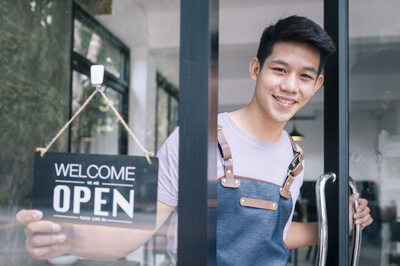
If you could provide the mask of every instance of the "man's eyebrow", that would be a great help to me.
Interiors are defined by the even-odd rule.
[[[275,59],[277,60],[272,60],[271,63],[274,63],[283,65],[288,66],[288,63],[280,59]]]
[[[313,73],[318,74],[318,71],[313,67],[304,67],[303,69],[305,70],[315,72]]]
[[[289,65],[288,63],[280,59],[275,59],[277,60],[272,60],[271,63],[274,64],[279,64],[287,66]],[[314,68],[316,67],[310,66],[312,67],[305,67],[302,69],[313,72],[316,74],[318,74],[318,71]]]

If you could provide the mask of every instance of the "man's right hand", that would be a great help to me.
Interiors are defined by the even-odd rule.
[[[62,224],[58,224],[50,221],[42,220],[43,216],[43,212],[36,210],[22,210],[17,213],[16,218],[19,223],[26,226],[25,230],[26,240],[26,246],[31,256],[37,259],[42,260],[50,259],[67,253],[71,248],[71,243],[68,241],[73,231],[72,225]]]
[[[17,213],[16,218],[18,222],[26,226],[25,232],[26,236],[26,246],[31,256],[37,259],[44,260],[56,257],[67,253],[93,260],[114,260],[123,257],[141,247],[161,226],[173,211],[176,207],[157,201],[157,218],[154,230],[146,230],[125,228],[106,226],[98,226],[64,223],[60,224],[49,221],[43,220],[43,212],[36,210],[22,210]]]

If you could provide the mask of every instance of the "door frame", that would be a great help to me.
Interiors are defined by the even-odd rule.
[[[324,73],[325,77],[324,88],[324,172],[333,172],[337,174],[336,182],[326,186],[326,198],[335,200],[327,201],[328,221],[328,248],[327,261],[326,265],[349,265],[349,243],[348,239],[349,231],[349,126],[349,83],[348,42],[349,37],[348,18],[348,0],[324,0],[324,28],[332,38],[337,48],[336,52],[327,62]]]
[[[180,65],[179,146],[179,166],[178,227],[178,265],[216,265],[216,206],[208,208],[208,202],[216,202],[217,188],[216,184],[217,166],[217,123],[218,101],[218,58],[219,0],[181,0]]]

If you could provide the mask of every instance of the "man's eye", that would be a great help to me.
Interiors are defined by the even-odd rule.
[[[285,73],[285,70],[281,68],[273,68],[273,70],[280,72]]]
[[[311,76],[306,74],[302,74],[301,77],[302,77],[313,80],[313,76],[312,78]]]

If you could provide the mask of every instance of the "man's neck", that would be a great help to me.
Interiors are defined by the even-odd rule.
[[[268,117],[257,110],[250,105],[230,113],[229,114],[232,119],[239,128],[246,133],[251,136],[263,142],[268,143],[275,143],[279,141],[281,137],[282,131],[286,123],[279,123],[272,121]]]

